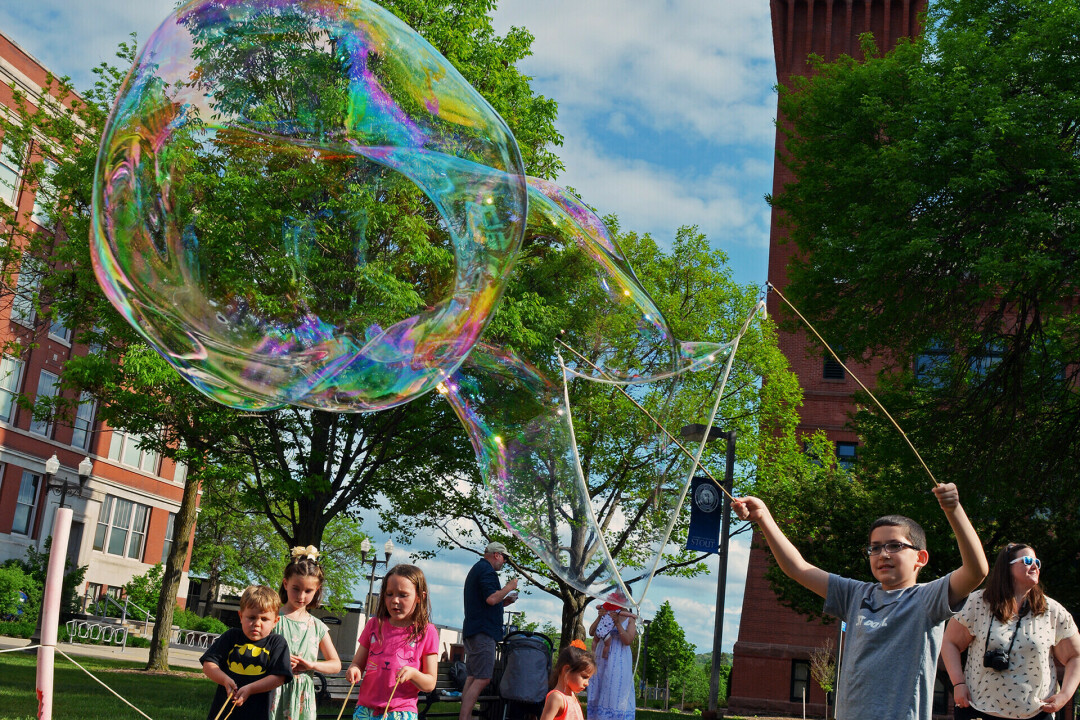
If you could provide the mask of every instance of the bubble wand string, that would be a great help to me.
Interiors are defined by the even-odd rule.
[[[780,299],[797,315],[841,366],[858,384],[870,397],[901,435],[935,486],[941,486],[918,451],[898,423],[875,396],[863,383],[843,362],[836,353],[822,337],[814,327],[800,312],[770,281],[765,284],[769,291],[775,292]]]
[[[356,684],[356,680],[353,680],[350,686],[341,708],[337,717],[337,720],[341,720],[343,714],[349,700],[351,696],[351,693]]]
[[[692,453],[646,409],[621,386],[613,383],[613,387],[617,389],[657,426],[682,452],[690,458],[694,458],[694,454]],[[573,348],[557,337],[556,341],[572,353],[580,360],[598,372],[606,375],[603,370],[594,364]],[[730,499],[734,502],[734,498],[725,488],[704,466],[699,465],[699,469]]]
[[[228,720],[228,719],[237,705],[234,701],[224,719],[222,720]]]

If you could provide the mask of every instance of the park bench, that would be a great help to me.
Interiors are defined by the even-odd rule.
[[[438,666],[438,675],[435,689],[429,693],[421,693],[418,702],[418,715],[421,720],[429,718],[456,718],[460,714],[457,707],[451,710],[432,707],[438,703],[460,704],[461,696],[451,679],[450,670],[452,664],[448,662],[440,662]],[[325,675],[316,671],[314,681],[319,709],[317,718],[336,718],[350,686],[343,672],[331,675]],[[495,695],[483,695],[479,698],[480,708],[480,717],[484,717],[493,703],[497,704],[502,699]],[[351,717],[357,688],[353,688],[353,694],[343,717]]]

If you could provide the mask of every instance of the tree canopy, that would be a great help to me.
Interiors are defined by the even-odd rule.
[[[797,178],[772,199],[800,252],[789,268],[788,295],[849,360],[885,362],[876,393],[908,432],[939,480],[957,482],[963,503],[990,554],[1009,540],[1031,542],[1056,570],[1043,576],[1049,593],[1076,607],[1080,600],[1077,508],[1080,504],[1080,363],[1080,230],[1080,155],[1077,151],[1080,126],[1080,40],[1072,30],[1080,19],[1080,2],[943,0],[931,4],[923,36],[879,57],[870,38],[864,38],[862,59],[816,60],[813,74],[779,90],[781,112],[789,121],[782,158]],[[949,571],[959,560],[949,530],[927,492],[930,482],[888,421],[869,409],[861,409],[853,421],[864,442],[850,488],[821,513],[793,511],[790,528],[809,545],[837,531],[854,542],[875,515],[901,511],[923,522],[931,539],[930,577]],[[830,569],[866,575],[866,561],[853,552],[832,552]]]

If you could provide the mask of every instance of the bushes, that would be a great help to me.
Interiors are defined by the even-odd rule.
[[[229,628],[218,619],[211,617],[201,617],[192,612],[177,608],[174,612],[173,619],[173,623],[179,627],[185,629],[218,634],[223,633]]]
[[[19,565],[11,563],[0,567],[0,619],[18,622],[30,617],[36,618],[40,604],[41,596],[41,585]]]

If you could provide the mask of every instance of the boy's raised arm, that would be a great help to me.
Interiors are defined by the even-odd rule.
[[[764,502],[756,497],[736,498],[732,506],[739,518],[756,523],[764,536],[777,563],[784,573],[819,596],[826,597],[828,586],[828,573],[806,561],[796,547],[788,540],[774,520]]]
[[[981,584],[989,571],[988,562],[979,539],[971,523],[959,501],[957,487],[952,483],[945,483],[935,487],[933,491],[953,530],[963,564],[950,575],[949,601],[951,605],[956,605]]]

